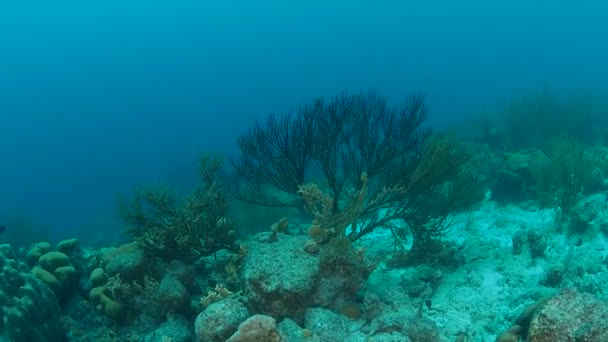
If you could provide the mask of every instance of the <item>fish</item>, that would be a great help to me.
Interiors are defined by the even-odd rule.
[[[6,226],[2,225],[0,225],[0,234],[1,234],[6,230]]]

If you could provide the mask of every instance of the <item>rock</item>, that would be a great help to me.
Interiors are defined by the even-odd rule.
[[[227,340],[227,342],[286,342],[287,340],[278,329],[277,326],[276,321],[271,317],[263,315],[254,315],[239,325],[238,331]]]
[[[305,309],[311,306],[313,302],[313,296],[320,274],[320,262],[318,257],[311,255],[304,251],[304,245],[309,238],[305,236],[290,236],[279,233],[277,242],[272,243],[251,241],[251,245],[247,247],[248,252],[242,264],[242,278],[244,282],[245,292],[250,300],[250,304],[259,312],[277,318],[302,316]]]
[[[141,249],[137,243],[130,243],[119,247],[118,249],[112,251],[111,256],[106,256],[108,259],[105,269],[109,277],[120,274],[122,279],[127,280],[132,280],[141,279],[143,276],[145,265],[145,254],[142,248]]]
[[[166,311],[171,312],[184,312],[189,305],[190,301],[190,296],[184,285],[173,275],[167,275],[162,278],[159,284],[157,295],[159,302]]]
[[[562,291],[557,295],[549,299],[546,303],[536,310],[532,319],[528,332],[528,342],[536,342],[577,341],[608,341],[608,304],[595,298],[591,295],[587,294],[583,294],[571,289],[567,289]]]
[[[526,230],[518,230],[513,234],[512,239],[512,250],[514,255],[520,255],[522,252],[527,242]]]
[[[309,254],[305,248],[309,236],[294,236],[278,233],[276,241],[270,242],[267,237],[271,233],[260,233],[252,238],[245,247],[248,252],[241,266],[245,293],[249,300],[248,304],[257,312],[279,319],[286,317],[301,320],[306,309],[316,306],[339,310],[347,303],[352,302],[368,274],[369,269],[363,261],[363,257],[357,254],[350,241],[346,239],[333,241],[329,244],[322,247],[317,254]]]
[[[232,299],[225,299],[210,305],[202,312],[197,317],[195,323],[195,330],[198,342],[223,342],[238,330],[239,325],[249,317],[248,309],[240,302]]]
[[[185,263],[177,260],[173,260],[160,266],[158,271],[165,275],[170,275],[175,278],[184,286],[188,289],[191,289],[194,283],[196,276],[196,272],[194,266]]]
[[[328,308],[341,312],[347,304],[352,303],[357,293],[363,286],[369,270],[363,260],[363,256],[357,254],[349,239],[341,239],[333,241],[321,249],[319,254],[320,266],[320,275],[314,293],[314,304],[321,307]]]
[[[349,325],[346,318],[329,310],[321,308],[313,308],[306,311],[304,323],[305,327],[314,333],[315,336],[318,336],[321,341],[347,341],[351,340],[352,336],[349,336]]]
[[[152,332],[145,336],[142,342],[165,342],[169,341],[174,342],[187,342],[192,341],[193,336],[190,330],[190,326],[187,320],[183,317],[176,315],[169,315],[168,319]]]
[[[294,321],[288,318],[280,322],[278,326],[281,333],[285,336],[288,341],[293,342],[319,342],[321,341],[319,337],[313,334],[313,332],[309,329],[305,329],[301,327]]]
[[[540,232],[533,230],[529,230],[527,235],[527,239],[530,246],[530,250],[532,258],[543,257],[548,244],[546,236]]]

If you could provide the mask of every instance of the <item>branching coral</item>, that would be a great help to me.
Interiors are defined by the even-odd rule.
[[[311,183],[305,184],[300,187],[300,194],[304,202],[305,208],[309,214],[313,217],[313,225],[310,229],[312,237],[318,242],[324,242],[329,239],[339,236],[344,236],[347,229],[350,225],[354,224],[361,215],[365,207],[367,191],[367,185],[368,179],[367,174],[364,173],[361,178],[362,180],[361,189],[354,194],[352,194],[343,208],[337,210],[334,206],[334,202],[330,196],[319,188],[317,184]]]
[[[479,199],[479,188],[471,168],[472,154],[470,147],[460,142],[452,135],[441,135],[429,139],[430,132],[422,127],[428,113],[422,94],[411,95],[405,103],[397,108],[389,106],[386,98],[371,92],[352,95],[342,94],[326,102],[323,98],[316,99],[313,104],[301,107],[295,115],[270,116],[265,125],[259,123],[238,141],[242,154],[233,160],[234,174],[231,191],[241,200],[264,205],[285,206],[302,206],[313,218],[312,234],[320,242],[347,235],[353,242],[379,227],[388,227],[393,234],[397,246],[402,246],[408,229],[421,243],[438,234],[445,228],[445,218],[450,211]],[[407,229],[401,228],[392,221],[405,220]]]
[[[354,242],[379,227],[385,227],[391,230],[396,247],[403,247],[407,231],[398,225],[392,224],[396,221],[402,221],[413,236],[413,252],[423,252],[433,240],[450,227],[449,214],[479,200],[483,195],[484,189],[477,181],[471,164],[474,150],[470,146],[459,141],[452,135],[437,135],[431,137],[424,145],[420,161],[407,177],[402,178],[390,184],[385,184],[382,190],[368,194],[368,176],[364,173],[361,178],[361,189],[350,194],[338,211],[334,209],[331,197],[326,193],[322,192],[316,184],[307,184],[301,187],[300,193],[307,209],[314,219],[311,234],[317,241],[322,241],[346,234]]]
[[[558,138],[550,140],[547,149],[547,154],[551,162],[542,171],[535,175],[536,190],[541,203],[548,206],[555,206],[560,208],[564,214],[568,214],[570,210],[580,198],[584,191],[586,186],[591,182],[592,173],[597,167],[600,164],[588,154],[582,144],[571,138],[563,136]]]
[[[220,175],[223,163],[221,156],[202,155],[199,166],[200,184],[190,193],[183,197],[168,185],[144,186],[136,188],[133,199],[118,201],[118,213],[125,223],[127,232],[149,252],[159,255],[168,259],[187,258],[212,254],[222,248],[232,248],[236,238],[235,230],[230,215],[230,199]]]

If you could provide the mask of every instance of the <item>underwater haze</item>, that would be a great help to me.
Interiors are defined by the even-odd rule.
[[[203,151],[235,152],[235,140],[257,118],[264,118],[268,113],[287,111],[320,95],[330,96],[342,91],[377,90],[398,103],[414,90],[427,92],[431,123],[437,125],[457,121],[501,100],[547,84],[561,90],[586,88],[605,93],[608,79],[608,49],[604,41],[608,34],[608,2],[600,1],[352,1],[31,1],[1,1],[0,12],[0,221],[9,231],[16,216],[48,230],[52,240],[73,236],[92,236],[120,231],[121,225],[115,216],[116,196],[130,193],[135,185],[161,180],[184,187],[194,182],[197,158]]]

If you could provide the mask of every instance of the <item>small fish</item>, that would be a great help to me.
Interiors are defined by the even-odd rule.
[[[3,225],[0,225],[0,234],[2,234],[6,229],[7,228]]]

